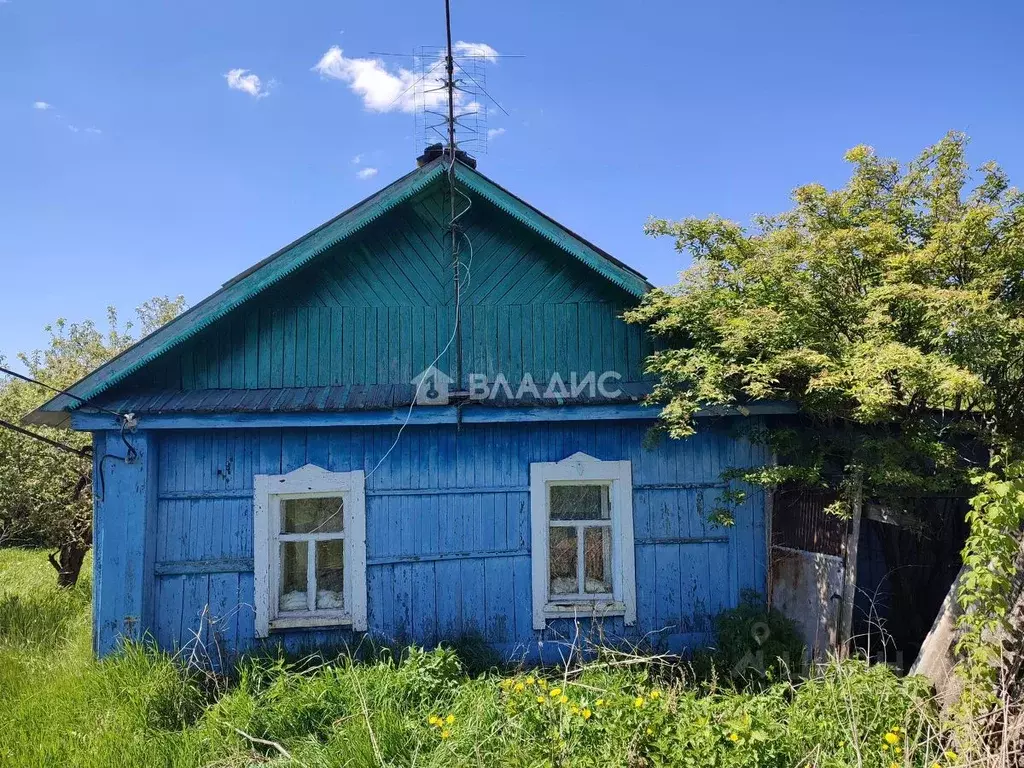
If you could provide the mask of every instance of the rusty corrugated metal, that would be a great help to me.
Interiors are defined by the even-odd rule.
[[[847,529],[847,522],[826,512],[825,508],[837,499],[836,493],[827,491],[812,491],[790,488],[785,488],[776,492],[773,506],[772,537],[774,545],[799,550],[839,556],[843,556]]]

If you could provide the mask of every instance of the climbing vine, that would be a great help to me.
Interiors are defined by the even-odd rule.
[[[997,679],[1003,657],[1005,632],[1010,629],[1008,621],[1014,597],[1014,581],[1019,548],[1018,537],[1024,523],[1024,462],[1004,462],[997,455],[988,471],[976,474],[974,481],[979,491],[971,500],[968,516],[970,532],[962,553],[965,571],[958,587],[957,599],[963,611],[957,622],[959,637],[955,650],[962,660],[956,669],[966,685],[961,703],[968,712],[980,711],[996,703]]]

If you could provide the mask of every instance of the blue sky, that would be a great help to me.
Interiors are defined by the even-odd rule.
[[[357,62],[373,51],[407,52],[444,42],[442,0],[284,3],[0,0],[0,356],[43,344],[43,326],[57,317],[101,319],[108,303],[127,312],[153,294],[183,294],[194,304],[226,279],[412,168],[417,150],[412,113],[376,110],[405,59],[384,57],[379,65]],[[902,2],[605,2],[601,0],[519,0],[515,3],[453,0],[454,38],[525,56],[487,64],[487,88],[511,114],[488,116],[494,136],[479,168],[498,182],[649,276],[657,284],[669,283],[684,264],[668,242],[642,236],[646,217],[718,214],[745,221],[754,213],[782,210],[791,187],[810,181],[839,185],[847,176],[841,153],[857,143],[872,143],[882,154],[907,159],[952,128],[972,135],[971,161],[999,160],[1018,184],[1024,176],[1024,108],[1018,39],[1024,12],[1018,3]]]

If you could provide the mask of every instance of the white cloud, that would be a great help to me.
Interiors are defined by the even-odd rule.
[[[456,56],[469,56],[483,59],[490,63],[497,63],[498,52],[492,47],[484,43],[474,43],[462,41],[457,41],[452,48]]]
[[[102,133],[101,129],[94,127],[87,127],[85,130],[86,132],[91,134],[98,135]]]
[[[373,167],[366,167],[359,170],[356,174],[358,178],[364,180],[372,178],[378,174],[378,169]]]
[[[427,75],[421,79],[422,73],[399,67],[391,71],[384,62],[378,59],[345,57],[342,49],[338,46],[332,46],[312,69],[322,76],[344,82],[351,90],[362,98],[365,108],[374,112],[400,111],[410,113],[415,112],[422,106],[433,108],[446,103],[446,94],[431,81],[442,77],[444,58],[438,58],[426,68]],[[473,51],[490,61],[495,61],[496,52],[488,45],[481,43],[466,43],[461,41],[454,46],[455,51]],[[465,98],[464,93],[456,91],[456,101],[460,106]]]
[[[313,68],[319,75],[344,82],[363,99],[364,106],[370,111],[385,112],[396,110],[411,112],[417,110],[414,85],[418,78],[417,73],[400,67],[395,73],[389,72],[383,62],[377,59],[361,58],[346,58],[340,46],[332,46]]]
[[[33,104],[33,108],[37,110],[44,110],[42,111],[53,109],[52,105],[47,102],[43,101],[35,101]]]
[[[487,136],[489,140],[497,137],[502,135],[506,132],[506,128],[500,127],[502,128],[495,128],[487,130]]]
[[[358,164],[357,165],[361,163],[363,159],[363,154],[357,154],[352,158],[351,162],[354,164]]]
[[[269,95],[269,89],[273,84],[273,80],[264,86],[259,76],[246,69],[237,68],[231,70],[224,75],[229,88],[242,91],[256,98],[263,98]]]

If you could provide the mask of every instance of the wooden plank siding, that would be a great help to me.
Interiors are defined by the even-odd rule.
[[[509,657],[557,654],[558,641],[573,639],[573,622],[553,620],[545,632],[534,632],[531,621],[529,463],[556,461],[581,450],[600,459],[632,461],[638,622],[627,629],[620,618],[603,621],[604,639],[626,638],[676,650],[705,644],[710,638],[710,614],[735,604],[742,588],[766,589],[764,497],[755,490],[736,514],[736,526],[722,529],[705,521],[720,489],[723,469],[763,464],[762,450],[718,425],[683,441],[663,440],[652,448],[641,447],[648,422],[616,422],[409,426],[389,458],[367,480],[367,580],[370,634],[383,641],[431,643],[477,634]],[[138,533],[112,519],[146,493],[154,497],[152,566],[147,575],[155,607],[148,630],[162,647],[171,650],[188,645],[198,635],[230,654],[254,648],[252,491],[254,473],[287,473],[310,462],[334,471],[371,470],[395,439],[395,427],[160,431],[149,434],[146,444],[156,453],[156,481],[131,488],[121,482],[110,502],[98,501],[97,583],[96,624],[100,629],[125,626],[126,590],[141,594],[139,576],[118,554],[138,550]],[[290,650],[358,641],[345,631],[291,631],[273,636]],[[117,636],[106,630],[98,641],[100,653],[110,649]],[[107,487],[120,471],[107,468]]]
[[[444,348],[452,333],[454,318],[454,282],[441,214],[442,192],[434,186],[235,311],[128,379],[122,388],[186,390],[216,388],[246,389],[356,384],[408,383]],[[556,371],[567,379],[571,372],[616,370],[624,381],[641,381],[643,360],[652,348],[638,327],[625,325],[620,316],[636,299],[475,195],[472,207],[462,221],[473,246],[462,245],[464,288],[461,303],[461,343],[464,374],[481,373],[493,378],[499,372],[516,381],[526,372],[545,382]],[[444,372],[455,372],[455,343],[437,364]]]

